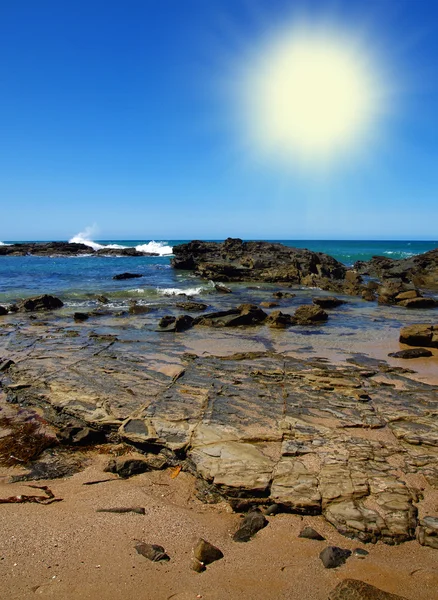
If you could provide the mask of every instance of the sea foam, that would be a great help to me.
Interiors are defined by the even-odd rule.
[[[88,238],[90,232],[86,230],[85,232],[81,232],[69,239],[69,243],[74,243],[83,244],[91,248],[96,251],[98,250],[111,249],[125,249],[130,247],[128,246],[117,244],[111,244],[103,245]],[[161,256],[173,255],[173,248],[166,242],[158,241],[149,241],[135,246],[135,249],[140,252],[149,253],[155,253]]]

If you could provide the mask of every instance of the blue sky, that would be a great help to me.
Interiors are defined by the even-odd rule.
[[[254,156],[241,139],[230,87],[253,48],[262,48],[266,36],[280,23],[297,19],[296,3],[279,0],[68,0],[22,0],[0,4],[0,240],[35,239],[67,239],[88,226],[95,225],[95,239],[219,239],[229,236],[274,239],[436,239],[438,218],[438,4],[435,0],[303,1],[300,9],[311,23],[329,18],[343,30],[361,37],[362,50],[370,52],[383,70],[393,93],[385,114],[377,121],[378,136],[361,147],[363,156],[332,168],[322,176],[317,168],[281,167]]]

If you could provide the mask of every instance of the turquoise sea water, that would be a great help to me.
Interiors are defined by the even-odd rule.
[[[16,257],[0,256],[0,302],[10,302],[28,296],[40,293],[49,293],[56,294],[69,304],[85,305],[96,293],[106,294],[116,303],[131,298],[150,300],[180,292],[195,295],[206,293],[211,289],[211,284],[196,278],[190,273],[173,270],[170,266],[171,251],[173,246],[184,242],[184,240],[147,241],[143,240],[114,240],[92,241],[75,238],[71,241],[81,241],[89,244],[91,248],[110,246],[141,247],[145,250],[161,252],[163,256],[153,257],[108,257],[91,255],[78,257],[44,257],[32,256]],[[328,254],[347,265],[351,265],[358,260],[368,260],[376,254],[396,259],[419,254],[438,247],[438,241],[355,241],[275,240],[289,246],[304,248]],[[115,275],[127,271],[142,274],[141,278],[122,281],[116,281],[111,278]],[[14,243],[6,241],[2,243]]]

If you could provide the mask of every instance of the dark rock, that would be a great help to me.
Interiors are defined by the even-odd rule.
[[[11,366],[15,364],[14,360],[6,359],[1,361],[0,362],[0,372],[4,372],[8,370]]]
[[[398,302],[398,306],[401,306],[406,308],[413,309],[418,308],[416,309],[433,308],[438,306],[438,301],[432,298],[428,297],[415,297],[415,298],[403,300]]]
[[[191,316],[187,315],[182,315],[175,318],[171,316],[166,316],[161,319],[160,320],[158,325],[159,327],[158,331],[169,332],[178,332],[186,330],[190,328],[194,324],[194,320]]]
[[[151,256],[159,256],[159,253],[151,253],[138,251],[136,248],[110,248],[106,247],[106,248],[97,249],[96,254],[98,255],[109,256],[123,256],[130,257]]]
[[[263,308],[273,308],[278,306],[278,303],[274,302],[270,302],[264,301],[265,302],[261,302],[260,305]]]
[[[273,293],[273,296],[280,299],[283,298],[292,298],[296,297],[296,294],[288,292],[278,291],[277,291]]]
[[[223,311],[212,313],[208,313],[194,320],[194,324],[203,326],[220,327],[228,327],[244,325],[254,325],[262,322],[266,319],[267,314],[257,306],[250,304],[243,304],[235,309],[231,309],[227,311]]]
[[[303,538],[321,541],[326,539],[325,538],[315,530],[310,527],[306,527],[300,532],[299,537]]]
[[[366,301],[371,302],[376,300],[376,295],[374,291],[369,289],[364,289],[361,294],[362,298]]]
[[[93,253],[93,249],[83,244],[63,242],[50,242],[46,243],[31,243],[13,244],[0,247],[0,255],[24,256],[30,254],[34,255],[47,256],[80,255]]]
[[[4,315],[8,314],[8,312],[7,308],[1,305],[0,306],[0,316],[4,316]]]
[[[301,283],[303,277],[308,274],[335,279],[343,279],[346,271],[345,267],[333,258],[323,254],[312,252],[308,250],[288,247],[278,243],[262,242],[244,242],[240,239],[229,238],[222,243],[195,241],[173,247],[174,257],[171,262],[173,268],[194,270],[201,277],[218,281],[244,281],[252,280],[272,282],[282,281],[294,283]]]
[[[372,585],[359,580],[351,579],[345,579],[336,586],[329,594],[328,600],[408,600],[401,596],[386,592]]]
[[[170,559],[165,550],[162,546],[138,541],[135,545],[135,548],[138,554],[140,554],[148,559],[153,562],[164,561],[169,561]]]
[[[388,354],[388,356],[395,358],[404,359],[411,359],[429,357],[434,355],[430,350],[423,348],[410,348],[412,349],[407,349]]]
[[[203,303],[197,302],[188,301],[186,302],[180,302],[176,303],[176,307],[190,312],[199,312],[203,311],[207,309],[208,305]]]
[[[67,427],[58,436],[63,443],[70,445],[82,445],[84,446],[104,443],[106,440],[105,434],[98,430],[87,427],[81,427],[77,426],[75,427]]]
[[[113,280],[124,280],[143,277],[143,275],[141,274],[125,272],[125,273],[118,274],[114,276],[113,275]]]
[[[295,321],[300,325],[306,325],[326,321],[328,317],[327,313],[319,307],[314,305],[304,305],[297,308],[293,316]]]
[[[419,525],[416,532],[418,542],[424,546],[429,546],[433,548],[438,549],[438,517],[427,516],[420,520]]]
[[[96,298],[97,301],[103,304],[107,304],[109,301],[109,300],[106,296],[102,295],[98,295]]]
[[[321,552],[319,556],[323,563],[325,568],[335,568],[345,563],[347,559],[351,554],[350,550],[334,546],[328,546]]]
[[[280,506],[278,504],[274,503],[275,504],[271,504],[265,509],[264,514],[268,516],[277,514],[280,510]]]
[[[215,283],[215,289],[217,292],[227,294],[232,293],[232,290],[228,287],[225,286],[217,283],[216,285]]]
[[[401,330],[399,340],[402,343],[412,346],[431,347],[438,348],[438,325],[422,324],[417,324],[405,327]]]
[[[224,556],[221,550],[207,541],[202,538],[200,538],[197,544],[194,549],[194,557],[201,563],[207,565],[212,563],[220,559]]]
[[[269,314],[266,320],[267,325],[272,328],[284,328],[294,324],[294,318],[289,314],[283,313],[278,310]]]
[[[241,525],[238,529],[233,536],[233,540],[237,542],[247,542],[260,530],[268,525],[268,521],[259,509],[255,509],[247,513],[244,518]]]
[[[324,297],[314,297],[312,300],[314,304],[322,308],[333,308],[341,305],[345,303],[346,302],[342,300],[335,297],[331,297],[328,296]]]
[[[17,312],[27,312],[36,311],[51,310],[60,308],[63,306],[63,302],[59,299],[53,296],[49,295],[42,295],[38,296],[25,299],[19,302],[17,306]]]
[[[123,507],[105,508],[97,509],[96,512],[100,513],[104,512],[108,513],[121,514],[131,513],[131,512],[136,514],[145,515],[146,511],[144,507],[139,507],[135,506],[137,507]]]
[[[149,471],[151,468],[147,461],[141,458],[136,458],[119,457],[110,460],[104,471],[114,473],[118,475],[122,478],[128,478],[135,475]]]
[[[80,312],[75,312],[73,316],[74,320],[80,322],[82,322],[89,319],[89,314]]]

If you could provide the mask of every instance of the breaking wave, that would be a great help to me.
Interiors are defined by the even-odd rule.
[[[407,258],[411,257],[416,255],[416,254],[412,252],[400,251],[384,251],[383,254],[388,255],[393,256],[398,259]]]
[[[94,251],[108,249],[124,249],[132,247],[130,246],[110,243],[105,245],[94,241],[90,239],[92,231],[91,228],[87,228],[84,232],[79,232],[69,240],[69,243],[74,243],[83,244],[93,249]],[[158,241],[149,241],[135,246],[135,249],[140,252],[147,253],[155,253],[161,256],[168,256],[173,254],[173,248],[166,242]]]
[[[0,246],[7,246],[12,244],[8,244],[0,241]]]

